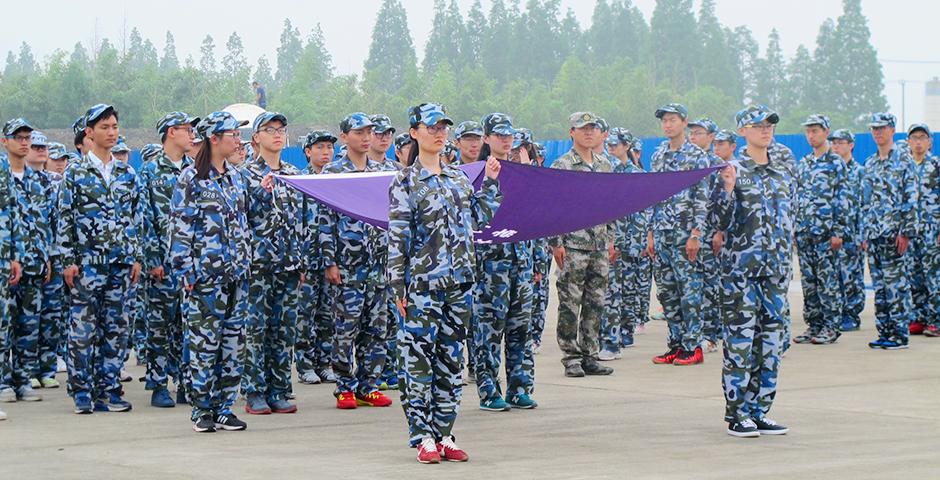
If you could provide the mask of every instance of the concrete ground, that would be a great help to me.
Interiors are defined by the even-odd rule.
[[[707,354],[705,365],[689,367],[654,366],[649,359],[664,350],[665,323],[653,321],[621,360],[608,363],[617,370],[611,377],[564,378],[554,337],[556,302],[551,303],[545,346],[537,359],[537,399],[541,405],[536,410],[488,413],[478,410],[476,389],[465,389],[463,408],[454,434],[472,457],[468,464],[419,465],[414,460],[415,452],[406,447],[406,426],[397,396],[392,408],[339,411],[334,408],[331,385],[297,385],[298,414],[261,417],[241,416],[250,423],[247,432],[192,433],[188,408],[153,409],[141,383],[127,384],[128,398],[135,406],[133,412],[74,416],[64,389],[47,390],[41,403],[0,404],[11,418],[0,423],[0,478],[132,478],[136,479],[337,478],[717,478],[940,478],[940,339],[913,337],[909,351],[871,351],[866,345],[874,336],[871,298],[859,332],[847,333],[834,346],[794,346],[783,361],[778,396],[770,416],[792,427],[788,436],[739,439],[726,436],[720,382],[721,353]],[[803,329],[799,288],[791,288],[796,333]],[[143,367],[129,366],[135,377],[143,374]]]

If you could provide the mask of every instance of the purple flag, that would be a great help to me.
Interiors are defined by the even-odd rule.
[[[499,183],[504,198],[491,223],[474,237],[480,243],[506,243],[549,237],[571,232],[612,221],[645,209],[691,186],[721,167],[678,172],[625,174],[621,173],[594,173],[549,169],[502,161]],[[397,172],[362,173],[289,176],[277,176],[282,181],[319,201],[323,205],[380,228],[387,229],[389,202],[388,189]],[[478,190],[484,179],[484,162],[459,166]]]

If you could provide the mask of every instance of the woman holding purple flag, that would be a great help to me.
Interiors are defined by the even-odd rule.
[[[427,102],[410,110],[410,133],[412,140],[407,167],[398,173],[389,190],[388,274],[396,304],[401,314],[398,336],[401,400],[409,426],[410,446],[418,448],[419,463],[438,463],[443,460],[460,462],[468,460],[468,455],[456,445],[452,430],[457,415],[462,391],[463,349],[472,306],[472,288],[475,281],[473,231],[479,230],[491,220],[502,199],[497,180],[501,164],[492,158],[487,161],[482,188],[476,192],[463,172],[441,161],[440,153],[444,148],[452,120],[446,116],[443,106]]]

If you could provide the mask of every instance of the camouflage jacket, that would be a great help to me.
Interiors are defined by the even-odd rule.
[[[675,240],[680,245],[685,243],[693,229],[697,229],[704,234],[706,230],[707,212],[709,200],[709,181],[704,179],[695,185],[653,206],[652,220],[653,230],[659,232],[672,232],[676,235]],[[668,139],[661,143],[652,156],[652,172],[663,172],[683,171],[707,168],[710,164],[709,158],[705,151],[686,140],[678,150],[670,150]]]
[[[437,290],[475,281],[473,232],[480,230],[491,221],[502,200],[498,182],[487,178],[479,191],[475,192],[467,176],[461,171],[451,166],[442,164],[441,175],[435,175],[417,164],[405,168],[397,174],[389,189],[390,204],[388,237],[389,241],[387,275],[396,298],[403,298],[407,290],[422,291]]]
[[[864,167],[854,160],[846,162],[845,168],[846,172],[846,181],[844,191],[845,199],[843,203],[844,210],[843,214],[845,229],[845,236],[844,240],[851,244],[860,245],[863,239],[862,233],[863,225],[863,216],[862,201],[863,197],[862,186],[864,171]]]
[[[106,181],[87,155],[70,164],[66,169],[60,192],[58,240],[63,265],[107,265],[111,264],[128,265],[142,262],[142,251],[140,242],[142,202],[139,195],[138,176],[134,169],[125,162],[114,159],[110,181]]]
[[[881,159],[877,152],[870,156],[865,162],[862,186],[863,198],[863,225],[864,239],[870,240],[883,239],[894,239],[898,234],[911,238],[917,234],[917,219],[918,183],[914,162],[908,153],[893,148],[886,159]]]
[[[300,217],[303,229],[305,233],[304,238],[305,244],[303,249],[303,253],[307,270],[312,273],[321,271],[323,268],[321,257],[321,251],[318,233],[319,226],[318,222],[320,209],[323,208],[314,198],[304,195]],[[317,175],[318,173],[309,165],[301,171],[301,175]]]
[[[807,154],[797,165],[797,180],[795,213],[797,233],[819,237],[844,237],[847,231],[846,198],[847,175],[845,161],[830,150],[818,158],[812,153]]]
[[[608,245],[613,242],[614,223],[598,225],[594,227],[550,238],[548,243],[553,247],[562,247],[591,251],[606,250]],[[606,157],[593,153],[592,164],[586,162],[572,149],[552,163],[551,168],[556,169],[590,172],[612,172],[613,167]]]
[[[647,249],[647,236],[651,228],[652,207],[639,212],[634,213],[615,222],[615,247],[621,255],[637,258]],[[632,162],[622,163],[618,162],[614,168],[614,173],[645,173],[643,169]]]
[[[475,244],[475,252],[478,272],[489,271],[507,271],[514,269],[531,274],[534,268],[536,252],[534,242],[530,240],[523,242]]]
[[[940,232],[940,158],[928,152],[920,165],[914,164],[919,180],[919,186],[917,210],[917,220],[918,224],[917,231],[920,236],[935,239]]]
[[[752,278],[774,276],[788,276],[790,269],[793,228],[794,176],[793,165],[786,156],[769,151],[769,162],[765,165],[758,165],[744,149],[732,163],[737,167],[737,182],[731,193],[722,189],[715,197],[715,201],[710,210],[713,224],[721,231],[727,232],[721,260],[723,274]]]
[[[10,271],[10,262],[14,260],[20,261],[25,255],[24,247],[23,224],[18,206],[16,190],[10,172],[8,160],[5,155],[0,154],[0,274],[8,275]]]
[[[194,161],[184,155],[180,169],[162,152],[157,160],[145,163],[141,168],[140,177],[141,198],[143,203],[143,234],[144,270],[147,271],[162,266],[168,271],[170,267],[170,206],[178,178],[181,172]]]
[[[295,220],[302,217],[305,196],[301,192],[275,180],[273,189],[270,193],[261,186],[262,179],[268,174],[274,172],[260,156],[253,160],[247,161],[241,171],[248,194],[247,214],[252,248],[251,272],[307,270],[306,263],[303,253],[309,233],[303,229],[303,223]],[[300,175],[299,169],[282,159],[280,171],[275,173],[283,175]]]
[[[60,246],[57,240],[57,231],[59,224],[59,205],[61,194],[63,176],[55,172],[46,170],[42,172],[44,178],[42,181],[48,185],[49,193],[51,200],[49,222],[51,235],[50,240],[50,263],[54,271],[59,271],[61,266],[61,255]]]
[[[198,282],[225,282],[247,277],[251,258],[251,251],[247,215],[247,197],[243,174],[226,163],[226,172],[220,173],[212,167],[207,178],[203,180],[196,178],[196,169],[192,166],[185,168],[178,178],[171,202],[170,211],[171,220],[170,229],[171,240],[170,261],[174,274],[185,281],[185,285],[194,285]]]
[[[51,180],[41,172],[25,166],[22,180],[11,174],[15,187],[18,209],[18,217],[22,223],[22,231],[24,240],[24,249],[23,256],[19,258],[24,275],[39,277],[44,275],[55,248],[52,222],[56,217],[55,211],[57,210],[55,188]]]
[[[339,268],[343,283],[370,281],[384,283],[386,278],[383,272],[387,256],[387,242],[386,233],[380,229],[328,208],[321,208],[319,212],[319,238],[323,268],[327,268],[335,265]],[[358,171],[347,155],[323,168],[323,174],[349,173]],[[365,172],[387,171],[379,164],[369,159],[366,165]]]

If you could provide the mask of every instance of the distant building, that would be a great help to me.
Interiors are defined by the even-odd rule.
[[[926,82],[925,97],[924,121],[934,130],[940,129],[940,79],[935,77],[931,80]]]

